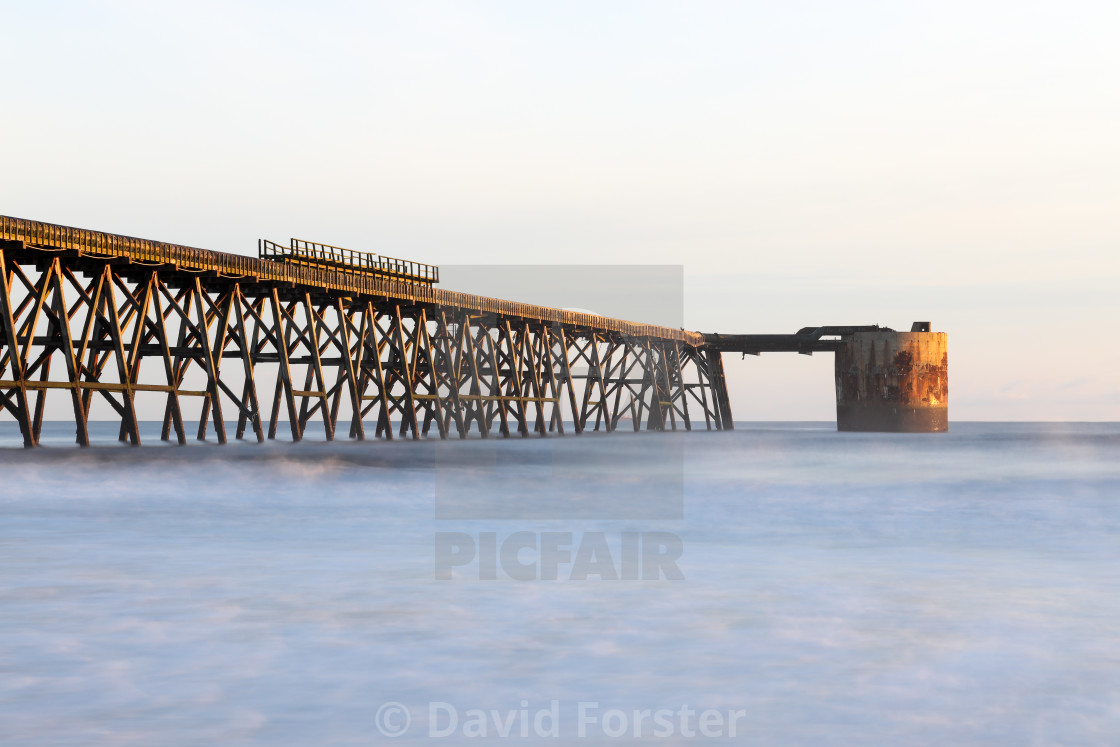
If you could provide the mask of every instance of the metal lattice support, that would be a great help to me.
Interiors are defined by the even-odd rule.
[[[300,441],[311,427],[318,438],[365,438],[540,435],[597,430],[690,430],[701,419],[708,430],[731,427],[719,353],[679,340],[505,313],[492,313],[420,300],[331,289],[209,271],[189,271],[174,263],[129,261],[0,240],[0,412],[17,420],[26,446],[35,446],[41,437],[48,394],[56,390],[69,396],[77,444],[88,445],[90,419],[119,419],[119,440],[140,445],[140,411],[162,411],[161,439],[186,444],[188,410],[196,413],[195,438],[225,443],[231,426],[235,438],[275,439],[286,421],[292,440]]]

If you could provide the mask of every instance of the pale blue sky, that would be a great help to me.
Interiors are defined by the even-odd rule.
[[[536,2],[121,3],[0,3],[6,32],[0,63],[5,112],[0,128],[0,213],[247,253],[259,237],[300,236],[437,263],[682,263],[686,279],[685,326],[706,331],[768,332],[826,323],[879,323],[903,327],[927,317],[949,334],[955,419],[1120,419],[1120,351],[1113,334],[1120,319],[1120,6],[1114,3]],[[736,417],[741,419],[832,418],[831,358],[776,356],[727,362]]]

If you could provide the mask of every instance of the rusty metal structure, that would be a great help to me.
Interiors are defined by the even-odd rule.
[[[564,434],[566,430],[691,430],[701,422],[708,431],[734,428],[722,357],[724,351],[758,355],[764,352],[834,353],[838,430],[947,431],[948,371],[946,337],[918,321],[907,334],[874,325],[807,327],[794,334],[706,334],[439,289],[439,267],[298,239],[286,246],[261,239],[256,258],[0,216],[0,413],[15,417],[27,447],[39,444],[49,393],[69,398],[77,444],[90,445],[89,416],[95,402],[107,403],[109,416],[120,421],[118,440],[140,445],[138,402],[156,400],[162,408],[161,440],[187,443],[184,397],[200,402],[195,438],[228,441],[227,413],[237,439],[274,440],[282,427],[298,442],[318,420],[327,441],[342,433],[353,439],[430,436]]]
[[[712,351],[759,355],[764,352],[796,352],[807,356],[819,351],[835,353],[834,365],[838,431],[918,432],[944,432],[948,430],[948,371],[947,334],[930,331],[930,322],[914,322],[910,332],[900,332],[877,325],[806,327],[793,334],[705,335],[706,345]]]
[[[852,431],[943,432],[948,430],[948,362],[946,333],[930,332],[929,323],[917,322],[910,332],[866,331],[854,334],[836,353],[835,368],[838,429]]]
[[[438,289],[438,268],[296,239],[286,246],[262,241],[256,258],[0,216],[0,413],[15,418],[28,448],[40,442],[47,396],[68,399],[78,445],[88,445],[91,408],[97,401],[119,424],[119,440],[140,445],[139,404],[154,402],[162,415],[161,439],[185,444],[189,426],[197,439],[273,439],[283,427],[298,442],[320,421],[324,438],[465,437],[473,430],[485,437],[617,429],[730,429],[732,420],[719,350],[698,333]],[[200,403],[198,423],[187,426],[185,401]]]

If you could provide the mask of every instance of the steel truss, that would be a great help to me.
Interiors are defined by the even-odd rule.
[[[564,434],[568,430],[690,430],[702,420],[706,429],[729,429],[730,417],[719,352],[681,342],[379,296],[348,296],[339,291],[268,281],[234,280],[213,272],[191,272],[169,265],[71,255],[13,242],[0,242],[0,411],[17,419],[26,447],[38,445],[48,392],[68,394],[78,445],[88,445],[92,403],[105,401],[112,418],[120,417],[119,440],[140,445],[137,403],[158,401],[163,409],[161,439],[187,443],[184,397],[202,401],[194,438],[225,443],[235,418],[234,438],[275,439],[286,421],[291,440],[300,441],[319,420],[327,441],[341,433],[355,439],[431,436]]]

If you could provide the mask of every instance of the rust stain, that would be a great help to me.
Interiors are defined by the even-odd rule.
[[[836,353],[836,373],[837,403],[842,404],[874,404],[911,407],[942,407],[948,404],[948,361],[944,346],[944,336],[937,333],[871,333],[857,336],[850,343]]]

